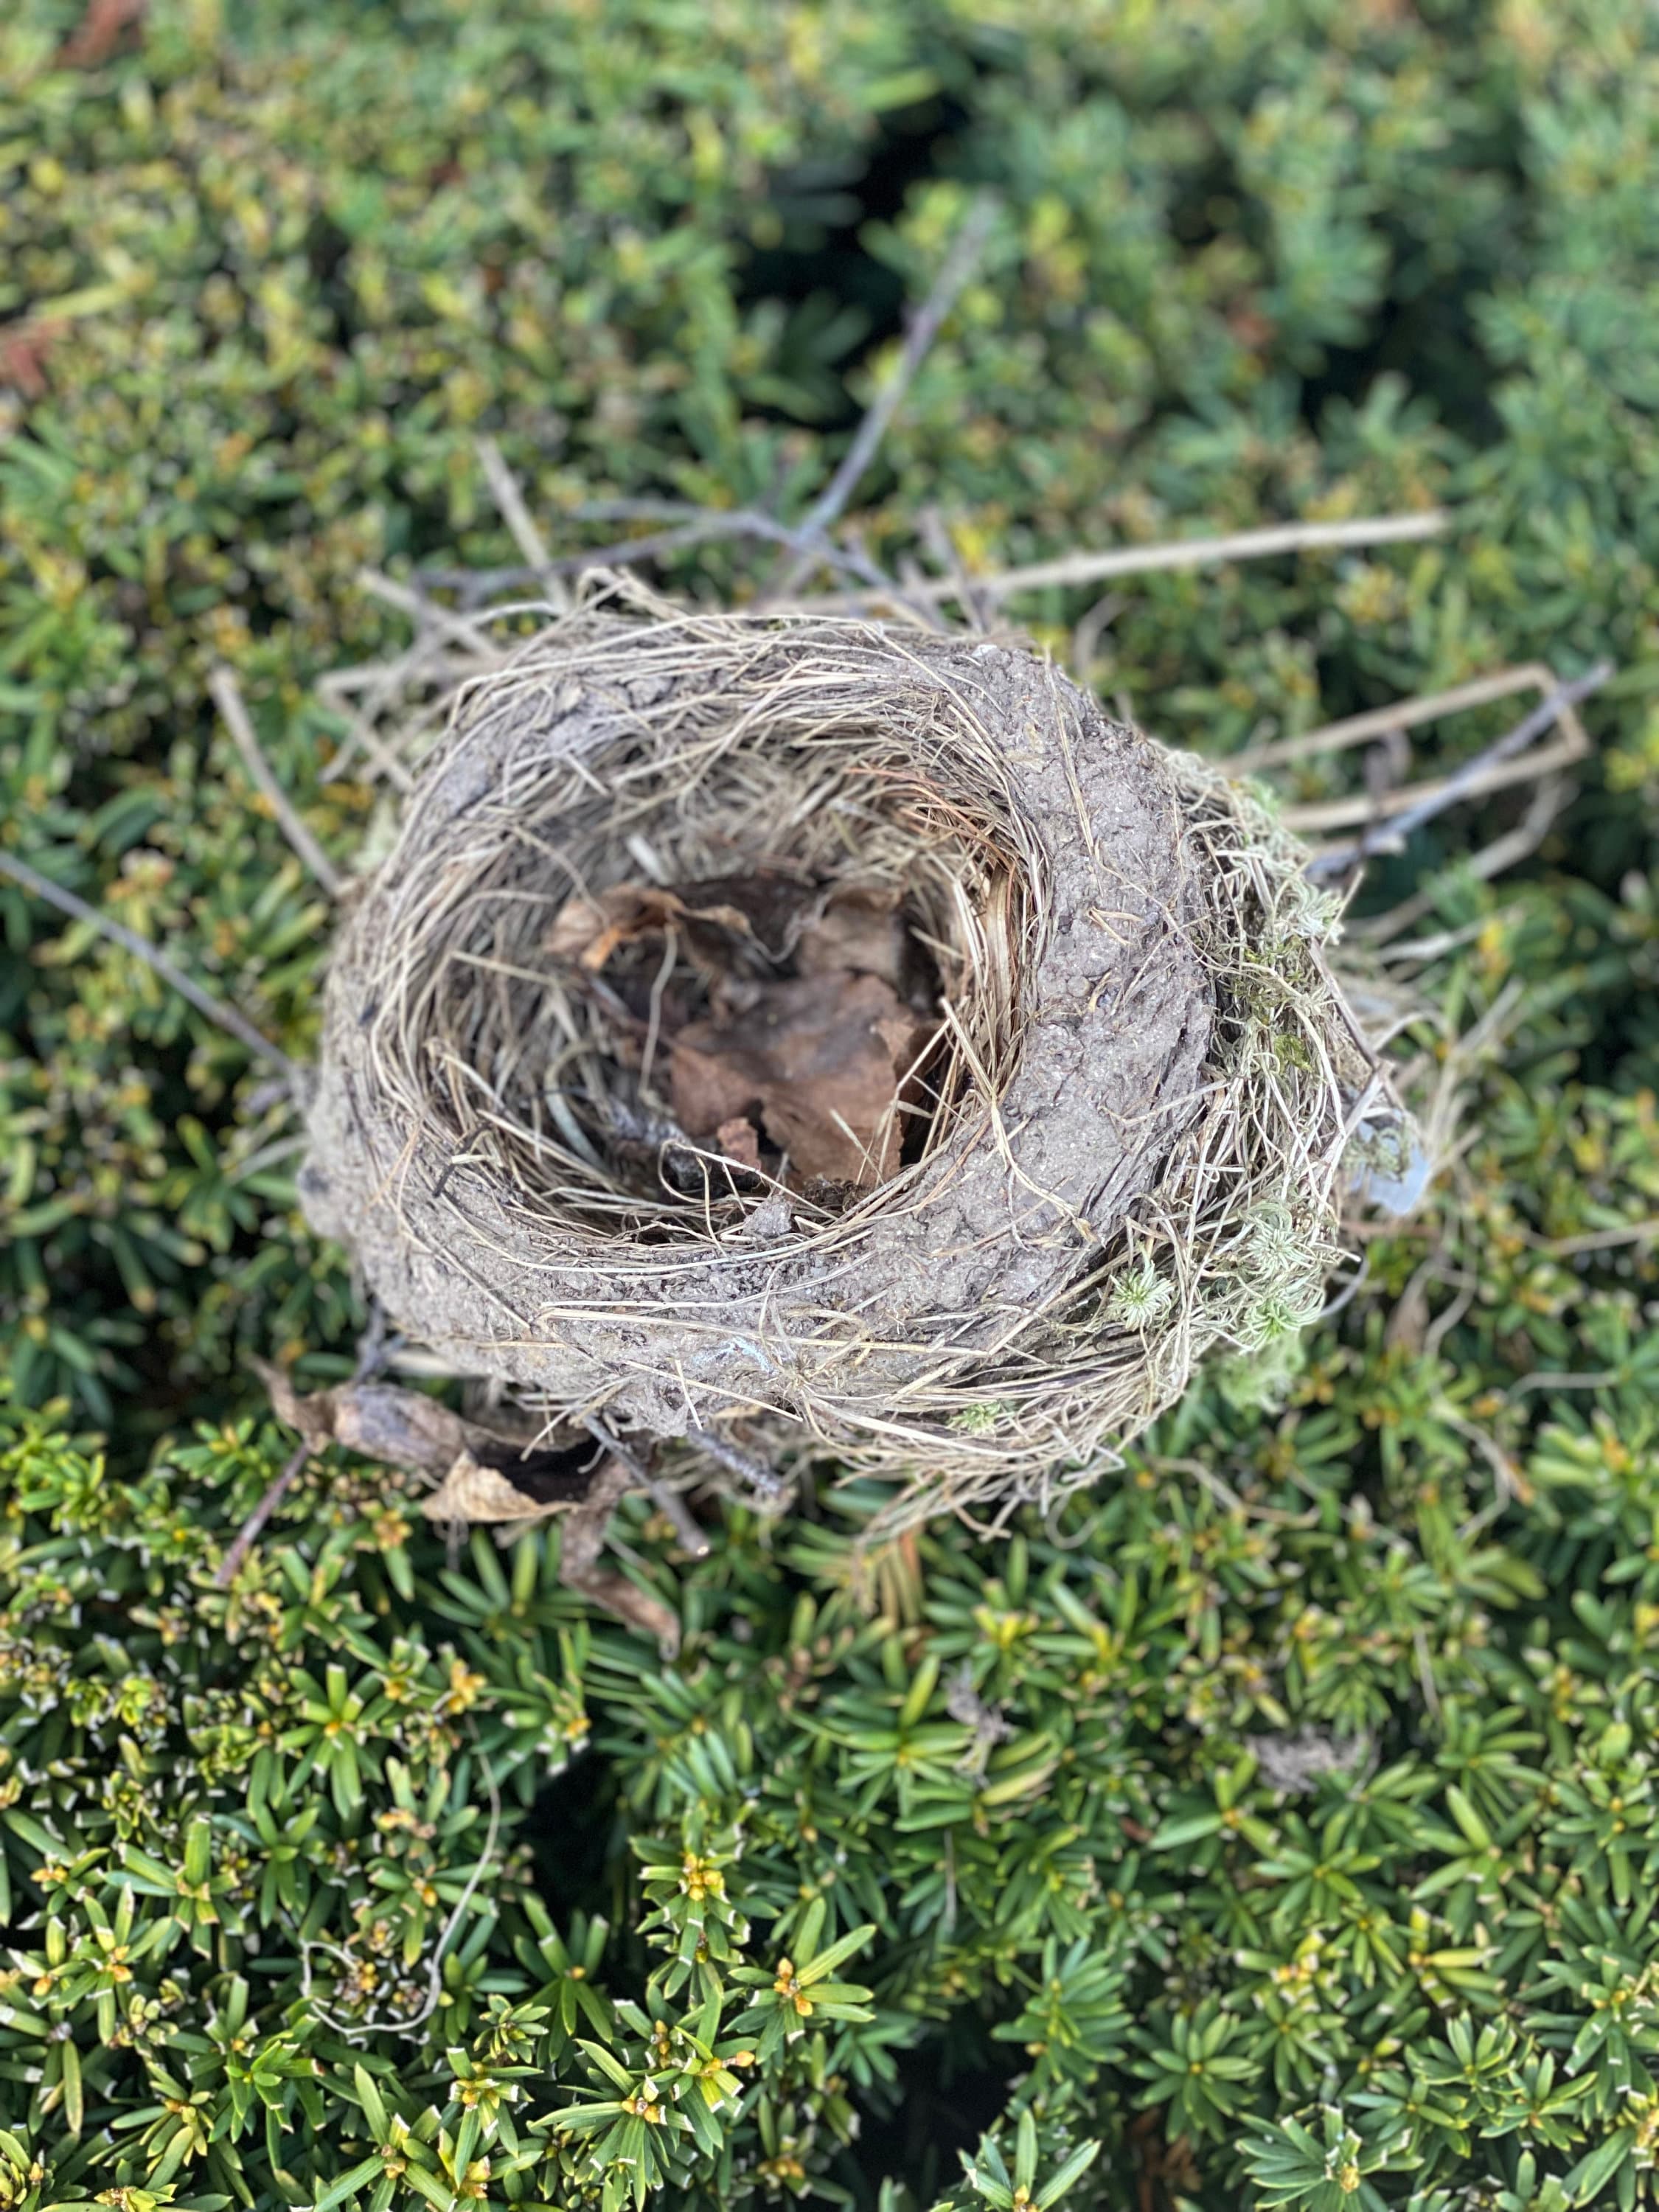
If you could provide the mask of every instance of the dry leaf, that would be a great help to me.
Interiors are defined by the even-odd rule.
[[[736,1116],[720,1124],[715,1132],[715,1140],[721,1152],[736,1164],[758,1171],[762,1165],[758,1147],[757,1133],[752,1122],[745,1116]]]
[[[148,0],[89,0],[79,24],[56,56],[59,64],[74,67],[96,67],[109,59],[128,42],[127,33],[138,32],[147,11]]]
[[[458,1415],[424,1394],[381,1383],[349,1383],[306,1395],[298,1395],[287,1374],[266,1363],[252,1362],[270,1396],[272,1409],[279,1421],[295,1430],[313,1451],[334,1443],[368,1457],[422,1473],[441,1474],[466,1449],[472,1429]]]
[[[0,330],[0,384],[10,384],[25,399],[38,399],[48,389],[44,367],[52,347],[64,333],[65,325],[47,319],[18,321]]]
[[[426,1517],[441,1523],[500,1523],[539,1519],[559,1510],[558,1504],[541,1503],[521,1491],[502,1472],[478,1462],[464,1451],[448,1469],[441,1485],[420,1501],[420,1510]]]
[[[312,1452],[334,1443],[370,1459],[447,1480],[464,1461],[484,1474],[497,1474],[531,1510],[553,1510],[584,1499],[602,1453],[586,1432],[577,1431],[573,1441],[544,1443],[532,1435],[502,1435],[460,1416],[422,1393],[382,1382],[356,1382],[302,1395],[283,1370],[257,1359],[252,1363],[265,1384],[276,1418],[297,1431]]]
[[[745,875],[698,879],[680,888],[685,899],[700,911],[718,906],[737,909],[744,917],[748,938],[775,968],[787,961],[819,896],[813,882],[762,866]]]
[[[690,1024],[672,1042],[670,1070],[676,1116],[692,1135],[707,1136],[757,1110],[768,1139],[787,1154],[793,1179],[820,1178],[872,1188],[897,1166],[900,1139],[896,1105],[900,1078],[912,1054],[916,1024],[890,985],[877,977],[844,973],[806,977],[757,988],[746,1010],[724,1020]]]
[[[678,893],[653,886],[626,884],[611,887],[594,898],[577,895],[567,902],[556,917],[546,941],[548,951],[558,957],[574,960],[589,972],[598,973],[617,949],[675,926],[699,923],[746,934],[750,926],[744,912],[728,903],[690,904]]]
[[[822,912],[802,928],[796,951],[797,967],[802,975],[850,970],[877,976],[899,990],[906,948],[906,933],[899,914],[900,894],[885,887],[853,885],[836,890],[826,902]]]

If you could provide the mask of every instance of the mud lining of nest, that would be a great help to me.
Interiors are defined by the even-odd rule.
[[[1114,722],[1057,671],[1014,646],[836,617],[687,612],[604,574],[539,635],[455,694],[445,738],[420,775],[395,848],[354,905],[333,958],[302,1195],[314,1225],[343,1242],[398,1324],[461,1371],[497,1378],[550,1419],[592,1416],[670,1438],[711,1428],[776,1448],[821,1443],[852,1469],[900,1479],[899,1516],[1053,1499],[1173,1400],[1212,1346],[1258,1352],[1316,1313],[1334,1265],[1342,1151],[1382,1089],[1323,958],[1337,903],[1309,885],[1303,851],[1251,792]],[[860,1052],[890,1052],[890,1097],[873,1122],[849,1123],[811,1065],[720,1129],[688,1127],[685,1055],[714,1036],[716,1074],[745,1005],[826,1004],[801,947],[827,913]],[[888,953],[866,953],[860,919],[877,918]]]

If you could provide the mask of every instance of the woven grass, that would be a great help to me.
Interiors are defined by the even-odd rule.
[[[1357,1129],[1387,1117],[1385,1088],[1326,963],[1339,912],[1261,797],[1105,718],[1091,699],[1018,644],[939,635],[851,617],[690,612],[600,574],[545,629],[454,691],[443,737],[416,775],[395,846],[351,908],[333,961],[302,1194],[315,1225],[344,1241],[397,1323],[462,1372],[494,1377],[554,1419],[592,1416],[668,1438],[708,1430],[773,1455],[823,1447],[850,1469],[896,1480],[898,1519],[948,1506],[994,1516],[1091,1480],[1214,1351],[1268,1352],[1317,1313],[1335,1264],[1345,1153]],[[722,1155],[673,1131],[664,1112],[659,1039],[623,1066],[593,990],[546,949],[560,911],[623,883],[680,886],[764,867],[826,886],[886,887],[929,968],[933,1018],[906,1091],[896,1169],[870,1187],[805,1188],[769,1173],[734,1178]]]

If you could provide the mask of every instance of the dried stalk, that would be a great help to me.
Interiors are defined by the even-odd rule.
[[[966,592],[994,603],[1030,591],[1078,586],[1138,574],[1218,566],[1231,561],[1414,542],[1443,535],[1453,518],[1442,509],[1340,523],[1296,524],[1094,553],[1079,553],[961,580],[952,577],[923,580],[908,595],[936,606],[962,599]],[[863,591],[831,599],[822,598],[796,601],[804,609],[871,605],[878,595]]]
[[[1435,693],[1419,696],[1322,726],[1315,730],[1249,748],[1228,758],[1224,764],[1230,775],[1244,775],[1312,757],[1322,757],[1486,704],[1531,688],[1542,697],[1557,688],[1556,674],[1543,662],[1515,665],[1480,678]],[[1564,729],[1582,736],[1573,708],[1565,705],[1558,717]]]
[[[212,1578],[212,1588],[222,1591],[229,1589],[247,1555],[276,1509],[309,1461],[313,1447],[303,1440],[295,1449],[279,1474],[268,1486],[235,1536]]]
[[[209,690],[254,784],[268,802],[289,843],[331,899],[338,899],[343,880],[285,794],[259,745],[234,672],[227,666],[216,667],[209,678]]]
[[[235,1009],[220,1000],[179,969],[148,940],[10,854],[0,849],[0,871],[28,891],[75,920],[86,923],[144,962],[161,979],[208,1019],[236,1038],[254,1057],[274,1065],[283,1073],[291,1091],[298,1096],[305,1088],[308,1073]]]
[[[911,383],[961,292],[970,277],[988,242],[997,210],[996,202],[988,196],[979,198],[964,220],[922,307],[911,325],[897,363],[866,412],[848,449],[826,488],[801,523],[801,535],[810,542],[822,536],[842,514],[872,463]]]
[[[1570,738],[1522,763],[1514,759],[1571,708],[1610,679],[1614,664],[1603,659],[1581,677],[1556,689],[1504,734],[1447,777],[1413,791],[1392,793],[1370,805],[1384,817],[1352,843],[1321,852],[1309,865],[1310,876],[1322,878],[1346,873],[1385,845],[1397,850],[1414,832],[1454,805],[1491,791],[1554,770],[1579,757],[1582,748]]]

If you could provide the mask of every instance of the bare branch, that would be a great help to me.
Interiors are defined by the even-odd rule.
[[[1530,855],[1540,844],[1575,787],[1557,775],[1541,777],[1522,823],[1457,863],[1462,872],[1481,881],[1489,880]],[[1403,931],[1432,911],[1436,899],[1431,889],[1420,890],[1388,912],[1345,922],[1345,936],[1369,945],[1385,947]]]
[[[481,436],[475,443],[491,495],[508,531],[535,580],[544,582],[552,603],[562,608],[568,597],[551,580],[553,568],[547,545],[530,514],[520,487],[494,438]]]
[[[686,1429],[686,1440],[746,1484],[757,1498],[770,1502],[783,1495],[784,1480],[776,1469],[756,1455],[743,1449],[724,1435],[694,1424]]]
[[[547,579],[612,566],[629,567],[712,540],[746,538],[779,546],[810,565],[818,562],[866,587],[865,597],[890,600],[932,628],[941,627],[937,615],[908,587],[890,577],[860,548],[843,548],[829,540],[810,543],[803,529],[755,509],[703,509],[665,501],[596,502],[576,511],[577,520],[672,520],[671,527],[556,557],[540,570],[518,565],[474,571],[448,564],[416,569],[416,580],[428,587],[459,589],[471,605],[495,591],[546,582]]]
[[[845,509],[873,459],[913,380],[984,251],[997,210],[997,202],[988,195],[977,198],[962,224],[927,296],[911,325],[897,363],[866,412],[852,442],[830,481],[800,525],[801,535],[811,541],[823,534]]]
[[[214,669],[209,678],[210,691],[254,784],[268,802],[289,845],[331,899],[338,899],[344,881],[283,790],[260,747],[234,672],[225,665]]]
[[[1000,600],[1032,590],[1083,585],[1133,574],[1218,566],[1231,561],[1419,541],[1444,534],[1453,520],[1444,509],[1417,514],[1364,519],[1350,522],[1284,525],[1213,537],[1176,540],[1158,544],[1074,555],[969,578],[965,586],[977,597]],[[911,592],[912,598],[936,605],[958,599],[965,586],[951,578],[924,579]],[[848,594],[799,605],[846,607]],[[869,594],[857,594],[857,600],[867,602]]]
[[[1229,775],[1239,775],[1316,756],[1322,757],[1478,707],[1532,687],[1542,696],[1556,688],[1555,673],[1545,663],[1534,662],[1504,668],[1486,677],[1431,694],[1405,699],[1291,737],[1250,747],[1222,763]]]
[[[1634,1243],[1650,1243],[1659,1240],[1659,1217],[1650,1217],[1644,1220],[1604,1230],[1543,1241],[1536,1247],[1553,1256],[1564,1257],[1597,1253]]]
[[[377,570],[363,568],[356,579],[362,590],[411,618],[418,624],[435,627],[453,641],[483,659],[493,659],[495,651],[474,624],[452,609],[447,608],[402,585]]]
[[[179,969],[146,939],[8,853],[0,850],[0,872],[9,876],[26,890],[75,920],[87,923],[143,960],[166,983],[204,1017],[237,1038],[253,1056],[270,1062],[283,1072],[291,1090],[297,1090],[305,1081],[305,1070],[233,1007],[219,1000]]]
[[[673,1528],[683,1549],[696,1559],[707,1557],[710,1548],[708,1539],[678,1494],[651,1474],[647,1466],[598,1417],[586,1417],[583,1425],[607,1453],[626,1469],[635,1486],[647,1492]]]
[[[1360,824],[1368,824],[1373,836],[1372,852],[1393,849],[1395,825],[1420,805],[1438,801],[1449,780],[1438,777],[1376,793],[1354,793],[1340,799],[1284,805],[1282,814],[1286,825],[1302,833],[1319,834]],[[1483,765],[1468,788],[1460,791],[1459,799],[1464,801],[1536,780],[1577,763],[1589,748],[1581,732],[1528,752],[1523,758]]]
[[[1358,841],[1320,854],[1309,864],[1308,873],[1316,877],[1340,875],[1363,863],[1386,838],[1390,845],[1403,844],[1413,833],[1455,804],[1492,785],[1492,772],[1513,759],[1559,720],[1565,708],[1573,707],[1606,684],[1613,673],[1613,663],[1605,659],[1581,677],[1556,689],[1505,733],[1392,820],[1367,830]]]
[[[295,1450],[241,1526],[213,1577],[212,1588],[222,1591],[229,1588],[254,1542],[311,1456],[312,1444],[303,1441]]]
[[[483,435],[474,442],[493,498],[511,536],[526,562],[535,570],[545,569],[549,562],[549,550],[528,510],[520,488],[495,439]]]

